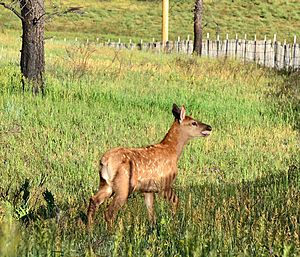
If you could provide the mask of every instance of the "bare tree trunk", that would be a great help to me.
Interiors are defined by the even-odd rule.
[[[21,58],[20,62],[21,70],[23,77],[23,89],[25,89],[25,85],[27,82],[31,86],[33,91],[35,94],[40,93],[44,94],[44,81],[43,77],[45,68],[44,51],[44,8],[44,0],[20,0],[21,11],[22,21],[22,28],[23,32],[22,37],[22,41]]]
[[[202,52],[202,15],[203,1],[201,0],[195,0],[194,19],[194,41],[193,52],[200,56],[201,56]]]

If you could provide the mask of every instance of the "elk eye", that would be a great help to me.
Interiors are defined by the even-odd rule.
[[[192,126],[197,126],[197,122],[195,121],[193,121],[192,124]]]

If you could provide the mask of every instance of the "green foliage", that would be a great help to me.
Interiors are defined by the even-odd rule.
[[[46,97],[33,96],[30,92],[22,93],[16,57],[17,44],[3,37],[5,52],[0,53],[0,170],[1,177],[0,194],[0,242],[2,255],[33,256],[267,256],[296,256],[300,254],[299,225],[300,220],[299,133],[299,95],[297,74],[281,74],[252,65],[246,65],[230,60],[215,60],[175,55],[155,55],[151,53],[131,51],[117,51],[90,46],[86,49],[57,41],[46,44]],[[119,214],[113,232],[108,232],[102,216],[106,205],[101,206],[96,217],[94,230],[90,235],[86,230],[86,211],[89,198],[97,189],[99,180],[97,166],[101,154],[115,146],[142,146],[160,141],[173,121],[171,110],[172,103],[185,104],[188,113],[214,127],[211,137],[192,141],[186,148],[179,164],[179,173],[175,184],[181,203],[178,213],[173,218],[168,205],[160,198],[156,198],[157,225],[151,229],[141,194],[134,194]]]

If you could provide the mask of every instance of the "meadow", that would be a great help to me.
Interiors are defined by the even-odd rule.
[[[20,42],[14,41],[8,33],[1,36],[0,69],[0,256],[300,256],[300,212],[299,99],[299,73],[281,73],[250,64],[244,65],[236,61],[220,59],[216,60],[179,55],[160,55],[149,52],[127,51],[118,51],[90,45],[74,45],[61,41],[46,42],[46,93],[44,97],[32,95],[30,91],[22,92],[18,64],[18,51]],[[93,233],[88,233],[86,229],[86,212],[89,198],[97,189],[99,180],[97,167],[100,156],[107,150],[116,146],[138,147],[158,142],[162,139],[173,121],[171,107],[174,102],[180,105],[184,104],[188,114],[212,126],[214,131],[208,138],[195,140],[187,145],[179,163],[179,172],[175,186],[181,202],[176,216],[172,216],[168,205],[157,196],[155,206],[157,225],[151,229],[142,195],[134,194],[118,215],[114,231],[108,232],[102,215],[107,205],[102,205],[97,213]]]

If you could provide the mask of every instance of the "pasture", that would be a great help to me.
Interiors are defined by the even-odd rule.
[[[179,55],[162,55],[133,51],[119,51],[97,47],[93,45],[73,45],[60,41],[46,42],[46,95],[34,97],[29,90],[23,93],[21,89],[18,54],[19,44],[9,35],[2,35],[1,42],[3,49],[0,54],[0,256],[7,256],[277,256],[300,256],[300,221],[299,88],[299,73],[279,73],[253,65],[245,65],[232,60],[198,58]],[[175,186],[181,202],[176,217],[172,217],[169,207],[161,198],[156,198],[157,227],[151,229],[142,195],[134,194],[118,215],[114,232],[108,232],[102,215],[107,204],[102,205],[97,213],[93,233],[86,232],[86,213],[89,197],[97,190],[99,177],[97,169],[98,161],[102,153],[115,146],[139,147],[158,142],[163,138],[173,120],[171,109],[173,102],[186,105],[187,114],[213,126],[212,136],[195,140],[187,145],[179,163],[179,171]]]

